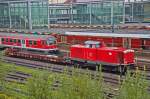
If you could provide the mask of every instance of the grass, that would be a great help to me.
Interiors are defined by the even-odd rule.
[[[138,70],[133,74],[131,75],[130,71],[129,73],[127,73],[126,77],[123,82],[121,86],[120,85],[120,89],[119,93],[120,92],[118,96],[118,97],[115,98],[117,99],[150,99],[150,94],[147,90],[149,85],[150,86],[149,82],[150,84],[150,82],[146,80],[146,76],[145,72],[142,72]]]
[[[17,66],[13,64],[11,64],[0,62],[0,79],[1,83],[0,84],[3,88],[0,92],[0,99],[28,99],[107,99],[107,95],[103,93],[107,90],[107,92],[115,92],[111,89],[114,89],[109,87],[108,86],[104,81],[102,77],[103,73],[102,72],[98,72],[96,73],[94,78],[92,78],[90,74],[92,73],[87,70],[83,75],[76,72],[80,72],[80,69],[74,69],[70,76],[68,73],[70,73],[66,68],[62,74],[54,73],[43,70],[34,69],[21,66]],[[137,70],[137,72],[132,74],[132,76],[130,72],[127,73],[126,77],[123,81],[119,88],[118,87],[119,92],[117,96],[113,97],[113,99],[150,99],[150,95],[147,90],[149,83],[145,78],[145,73],[143,73]],[[10,71],[13,72],[18,71],[30,74],[32,75],[32,77],[28,79],[26,84],[21,84],[9,82],[6,82],[4,79],[5,75]],[[18,93],[12,89],[19,89]],[[99,78],[97,79],[96,75],[99,75]]]

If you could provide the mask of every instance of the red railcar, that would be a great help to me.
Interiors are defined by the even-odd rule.
[[[128,34],[130,33],[125,34],[117,33],[104,33],[88,32],[66,32],[65,34],[61,34],[57,35],[58,34],[54,35],[57,37],[57,41],[63,43],[76,44],[81,43],[87,40],[104,41],[104,42],[107,46],[116,47],[132,48],[133,49],[142,50],[140,49],[149,50],[150,48],[150,34],[144,34],[134,33]]]
[[[24,35],[20,34],[16,34],[18,35],[14,34],[2,33],[0,35],[0,46],[3,47],[9,47],[13,48],[26,49],[32,50],[45,51],[49,51],[56,50],[58,49],[56,45],[56,39],[52,36],[37,35],[23,34]]]

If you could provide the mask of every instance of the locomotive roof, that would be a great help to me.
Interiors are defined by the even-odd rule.
[[[0,36],[4,36],[4,37],[8,36],[9,37],[22,38],[35,39],[45,39],[43,40],[50,38],[50,37],[53,38],[55,37],[48,35],[43,35],[29,34],[20,34],[6,33],[0,33]]]
[[[80,31],[82,32],[78,31],[70,31],[72,32],[67,32],[64,34],[68,35],[72,35],[83,36],[96,36],[111,37],[121,37],[125,38],[123,37],[128,38],[143,38],[150,39],[150,33],[108,33],[110,32],[106,33],[108,32],[104,33],[98,32],[93,32],[89,31],[91,32],[85,31]]]

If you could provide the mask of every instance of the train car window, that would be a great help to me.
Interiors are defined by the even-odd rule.
[[[13,42],[16,43],[16,39],[14,39]]]
[[[6,38],[6,42],[8,42],[8,38]]]
[[[34,45],[37,45],[37,43],[38,42],[34,41]]]
[[[40,42],[43,44],[41,45],[45,45],[45,41]]]
[[[21,43],[21,40],[18,40],[18,43]]]
[[[4,40],[6,39],[2,38],[2,42],[6,41]]]
[[[10,42],[13,42],[12,38],[11,40],[10,38]]]
[[[30,40],[29,39],[29,44],[32,45],[32,41]]]
[[[25,44],[25,40],[22,40],[22,44]]]

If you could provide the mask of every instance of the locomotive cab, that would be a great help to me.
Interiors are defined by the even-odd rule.
[[[46,44],[47,48],[48,46],[49,52],[51,52],[56,51],[56,53],[58,49],[56,43],[56,39],[53,37],[49,37],[48,39],[47,37]]]
[[[102,44],[100,43],[102,42],[94,41],[86,41],[85,44],[86,48],[100,48]]]
[[[47,39],[47,45],[49,45],[49,46],[53,44],[56,44],[56,39],[53,37],[51,37]]]

